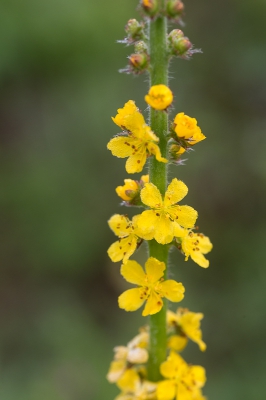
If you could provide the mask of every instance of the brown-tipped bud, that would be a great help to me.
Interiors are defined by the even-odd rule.
[[[192,44],[191,43],[187,37],[184,37],[184,35],[182,31],[178,29],[173,30],[169,33],[168,38],[169,47],[171,54],[178,56],[186,56],[186,53],[192,48]]]
[[[184,5],[182,1],[180,0],[169,0],[166,5],[166,9],[167,17],[172,18],[179,18],[182,14],[184,10]]]
[[[176,55],[181,55],[179,56],[185,55],[186,52],[191,49],[192,45],[188,38],[185,37],[180,39],[175,43],[175,45],[173,49],[174,50]]]
[[[169,33],[168,38],[170,44],[180,39],[180,38],[184,38],[184,34],[182,30],[178,29],[175,29],[173,30]]]
[[[138,41],[135,45],[134,49],[136,53],[145,53],[147,54],[148,49],[147,44],[143,41]]]
[[[159,7],[158,0],[141,0],[141,6],[147,15],[151,17],[154,17],[157,13],[159,9]]]
[[[148,55],[144,53],[138,53],[136,54],[132,54],[129,58],[129,63],[132,68],[133,71],[137,73],[139,73],[143,72],[147,69],[148,65]]]
[[[125,30],[128,36],[129,41],[136,41],[142,39],[144,36],[143,27],[144,26],[135,19],[130,19],[127,23],[125,27]]]

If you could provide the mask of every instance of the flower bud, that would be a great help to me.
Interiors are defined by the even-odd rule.
[[[119,186],[116,188],[116,192],[119,197],[123,200],[124,200],[125,204],[129,206],[131,205],[135,205],[139,206],[143,204],[142,203],[140,197],[140,192],[144,185],[149,182],[149,175],[145,175],[141,176],[140,181],[138,181],[130,179],[124,179],[124,184],[123,186]]]
[[[182,14],[184,10],[184,5],[181,0],[169,0],[166,5],[166,9],[167,15],[169,18],[179,18]]]
[[[178,29],[175,29],[173,30],[169,33],[168,38],[169,43],[172,43],[181,38],[184,38],[184,34],[182,30]]]
[[[129,56],[129,63],[132,68],[133,72],[139,73],[143,72],[147,69],[148,65],[148,55],[145,53],[137,53],[135,54],[131,54],[133,55]]]
[[[192,45],[188,38],[184,37],[183,39],[179,39],[177,43],[175,43],[174,49],[177,55],[184,55],[187,51],[191,49]]]
[[[143,9],[148,16],[153,17],[157,14],[159,7],[158,0],[141,0],[141,5]]]
[[[171,31],[169,35],[168,36],[168,40],[170,52],[174,55],[179,56],[185,56],[188,51],[192,48],[192,45],[188,38],[184,36],[184,33],[180,30],[178,29],[174,29],[176,30]]]
[[[174,144],[170,146],[169,152],[170,154],[172,159],[176,160],[180,158],[180,157],[186,150],[186,149],[179,145],[175,144]]]
[[[143,25],[140,23],[135,19],[130,19],[127,23],[125,27],[125,30],[128,36],[128,40],[131,42],[137,41],[142,39],[144,35],[143,30]]]
[[[135,49],[135,53],[146,53],[147,55],[148,48],[145,42],[143,41],[139,41],[135,44],[134,51]]]

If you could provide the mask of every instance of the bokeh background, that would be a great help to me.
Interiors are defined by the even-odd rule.
[[[112,400],[118,391],[105,380],[114,345],[127,343],[144,323],[140,312],[129,314],[117,308],[117,297],[127,286],[119,276],[119,264],[111,264],[105,251],[115,238],[105,222],[115,212],[124,212],[113,189],[127,178],[123,160],[112,157],[106,149],[106,143],[118,130],[109,117],[129,99],[134,99],[142,111],[147,110],[143,99],[148,87],[147,76],[134,77],[120,74],[116,70],[124,67],[131,48],[114,43],[125,36],[123,28],[129,18],[138,17],[135,0],[96,0],[0,0],[0,179],[1,183],[0,200],[1,233],[0,248],[1,277],[0,282],[0,399],[5,400]],[[178,176],[190,187],[186,203],[198,209],[200,230],[211,237],[215,248],[210,255],[211,267],[205,271],[189,260],[186,264],[177,250],[171,253],[171,274],[184,283],[187,291],[182,305],[204,313],[203,330],[208,349],[203,355],[192,342],[184,353],[189,362],[200,363],[207,368],[208,378],[205,393],[210,400],[265,400],[266,346],[265,288],[266,284],[265,226],[266,62],[265,42],[266,2],[244,0],[206,1],[186,0],[185,33],[203,54],[195,55],[191,61],[176,60],[171,63],[171,87],[175,94],[175,110],[196,117],[208,140],[197,145],[186,164],[171,170],[171,176]],[[144,259],[145,253],[143,249],[135,256],[139,260]]]

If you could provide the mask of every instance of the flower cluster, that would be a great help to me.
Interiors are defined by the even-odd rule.
[[[143,173],[139,178],[131,179],[125,178],[124,183],[116,187],[116,193],[128,210],[136,206],[139,211],[133,216],[126,213],[115,214],[107,221],[117,240],[107,250],[110,259],[115,263],[120,262],[120,272],[125,281],[134,286],[125,289],[118,297],[118,306],[129,313],[142,309],[142,317],[149,317],[149,325],[142,328],[139,334],[125,346],[117,346],[114,350],[114,357],[107,374],[108,381],[117,385],[121,392],[114,400],[205,400],[202,389],[206,381],[205,369],[201,366],[188,364],[180,354],[190,340],[197,344],[201,351],[206,351],[206,345],[202,338],[201,323],[203,316],[200,312],[192,312],[185,308],[179,308],[174,312],[168,309],[168,303],[179,303],[184,299],[185,286],[176,280],[168,278],[168,255],[170,248],[178,249],[186,262],[190,259],[203,268],[209,267],[209,260],[204,257],[213,249],[210,239],[198,230],[195,224],[199,214],[192,206],[182,203],[188,192],[188,187],[183,181],[175,177],[167,181],[167,164],[182,164],[181,156],[206,138],[196,120],[180,111],[169,122],[169,117],[174,108],[174,96],[167,84],[167,65],[172,56],[187,60],[196,51],[190,41],[180,29],[174,29],[167,35],[167,19],[181,24],[185,4],[180,0],[140,0],[139,8],[144,18],[141,22],[131,18],[125,26],[126,36],[122,43],[134,46],[134,53],[130,55],[128,65],[122,72],[138,74],[145,72],[150,74],[151,86],[145,96],[145,100],[149,107],[149,123],[146,122],[143,114],[132,99],[126,102],[112,119],[120,130],[115,137],[111,138],[107,145],[113,156],[126,159],[125,169],[128,174]],[[142,265],[134,259],[138,249],[143,243],[147,244],[149,255]],[[148,174],[143,171],[146,166],[150,169]]]
[[[206,350],[206,346],[202,339],[202,333],[200,327],[200,321],[204,314],[192,312],[186,309],[178,309],[176,314],[168,310],[167,317],[167,327],[169,356],[161,365],[161,374],[163,378],[158,383],[150,382],[147,378],[147,364],[149,357],[148,349],[149,341],[149,327],[145,326],[141,328],[140,333],[136,336],[125,346],[118,346],[114,348],[114,359],[111,363],[109,370],[107,374],[107,378],[110,383],[116,383],[122,393],[114,400],[127,400],[132,399],[140,400],[144,399],[163,400],[167,399],[190,400],[201,400],[206,399],[202,396],[201,389],[204,385],[206,380],[204,367],[194,365],[188,365],[179,353],[184,349],[189,339],[197,343],[202,351]],[[175,344],[179,343],[179,347]]]
[[[183,253],[187,262],[189,256],[196,263],[206,269],[210,264],[204,255],[211,251],[212,245],[208,237],[194,231],[198,213],[192,206],[178,204],[188,194],[188,189],[184,182],[175,178],[169,184],[164,194],[151,182],[148,175],[143,175],[139,180],[125,179],[124,184],[117,187],[116,192],[126,206],[142,206],[146,209],[131,219],[126,215],[114,214],[107,223],[118,238],[108,249],[108,254],[113,262],[122,261],[121,274],[125,280],[136,286],[122,293],[118,299],[118,306],[127,311],[135,311],[144,305],[142,313],[144,317],[158,313],[164,305],[164,298],[172,302],[179,302],[183,299],[185,290],[183,284],[174,280],[165,279],[165,263],[153,257],[149,257],[144,268],[136,261],[130,259],[143,241],[154,240],[161,245],[173,245]],[[203,313],[194,313],[180,307],[176,313],[167,310],[167,324],[169,357],[161,365],[161,374],[165,380],[155,383],[148,380],[145,366],[149,356],[148,349],[149,337],[147,327],[126,346],[116,347],[114,359],[111,364],[107,377],[110,382],[115,383],[122,392],[115,400],[143,399],[170,400],[176,398],[180,400],[203,400],[201,389],[205,382],[205,372],[202,367],[188,365],[178,353],[184,349],[190,339],[196,343],[203,352],[206,348],[200,328],[200,322],[203,317]],[[112,120],[122,129],[122,133],[109,141],[107,148],[116,156],[120,158],[128,157],[125,168],[128,173],[141,172],[148,157],[154,157],[159,162],[165,163],[168,161],[161,154],[158,137],[145,122],[144,118],[133,101],[129,100]],[[183,151],[205,138],[195,120],[179,112],[175,118],[169,136],[170,154],[173,150],[173,129],[176,136],[175,140]],[[156,85],[145,97],[148,104],[159,112],[164,112],[171,104],[173,100],[170,89],[162,85]]]

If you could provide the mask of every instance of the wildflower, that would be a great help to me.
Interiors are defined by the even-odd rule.
[[[133,217],[131,222],[128,217],[124,215],[115,214],[109,219],[108,223],[111,229],[119,239],[119,240],[112,244],[107,251],[109,256],[113,262],[117,262],[123,260],[123,262],[126,262],[140,244],[142,240],[138,235],[137,223],[139,215]],[[146,235],[145,238],[147,241],[151,235]]]
[[[130,179],[124,179],[124,184],[123,186],[119,186],[116,188],[116,192],[120,198],[122,198],[126,203],[127,201],[127,205],[141,205],[140,196],[140,190],[144,187],[145,183],[149,183],[149,175],[142,175],[140,181],[138,181]]]
[[[160,371],[162,375],[166,380],[159,382],[157,388],[157,394],[158,400],[170,400],[174,399],[183,400],[192,400],[196,399],[198,400],[202,399],[201,394],[201,389],[204,385],[206,381],[205,370],[203,367],[199,366],[188,365],[181,356],[173,351],[171,351],[169,356],[166,361],[161,364]]]
[[[162,278],[164,274],[165,266],[164,262],[160,262],[156,258],[150,257],[145,264],[146,274],[142,267],[135,261],[128,260],[121,268],[121,275],[129,282],[139,286],[136,288],[130,289],[121,294],[118,299],[119,307],[124,309],[127,311],[134,311],[141,307],[146,300],[146,304],[142,314],[144,316],[155,314],[160,311],[163,306],[162,298],[165,297],[169,300],[177,303],[183,299],[185,289],[182,284],[172,280],[168,280],[164,281]]]
[[[111,383],[117,382],[121,377],[126,370],[131,364],[139,364],[146,363],[149,357],[147,349],[148,344],[149,336],[147,332],[141,332],[128,343],[127,346],[118,346],[114,348],[115,353],[114,357],[114,361],[112,361],[107,375],[107,380]]]
[[[124,107],[117,110],[118,114],[114,117],[111,117],[114,123],[123,129],[126,129],[126,119],[128,116],[133,114],[139,111],[135,104],[136,103],[132,100],[130,100],[126,103],[125,103]]]
[[[181,335],[174,335],[170,337],[168,344],[170,348],[180,351],[180,348],[176,348],[181,345],[180,344],[181,340],[186,345],[187,339],[188,338],[197,343],[201,351],[206,351],[206,345],[202,339],[202,332],[200,328],[200,322],[204,316],[202,313],[195,313],[183,308],[179,308],[176,313],[168,310],[167,313],[167,322],[168,326],[176,328],[180,331]],[[180,342],[180,337],[182,337]]]
[[[204,268],[209,267],[209,261],[203,256],[211,251],[213,246],[208,237],[201,233],[196,233],[189,230],[187,235],[181,238],[181,247],[185,255],[185,261],[187,261],[190,256],[195,263]]]
[[[121,379],[117,383],[118,387],[122,390],[121,394],[114,399],[117,400],[156,400],[156,390],[157,384],[152,382],[146,381],[142,381],[139,376],[137,372],[133,369],[128,369],[124,374]]]
[[[145,101],[153,108],[157,110],[164,110],[172,103],[173,99],[173,95],[171,90],[166,86],[162,84],[158,84],[160,85],[155,85],[150,88],[148,95],[145,96]]]
[[[189,206],[180,206],[176,204],[186,196],[188,189],[186,185],[181,181],[174,178],[167,189],[163,200],[160,192],[156,186],[151,183],[147,183],[141,191],[141,201],[152,209],[144,211],[139,217],[138,222],[139,234],[140,236],[150,234],[158,243],[165,244],[170,243],[175,235],[177,237],[182,236],[183,232],[182,227],[189,228],[193,227],[197,218],[197,211]]]
[[[197,124],[197,120],[186,115],[182,112],[177,114],[174,120],[174,131],[179,139],[184,139],[182,140],[186,141],[188,146],[191,146],[205,139],[206,138],[204,134],[202,133],[200,128]]]
[[[146,125],[143,115],[138,110],[134,102],[131,100],[126,103],[123,109],[119,109],[117,115],[112,119],[115,123],[127,132],[121,136],[118,136],[110,140],[107,146],[114,156],[121,158],[129,157],[126,163],[126,171],[129,173],[134,173],[141,172],[148,156],[154,155],[157,161],[166,163],[168,161],[161,156],[160,147],[156,144],[159,140],[158,137],[153,133],[149,126]]]

